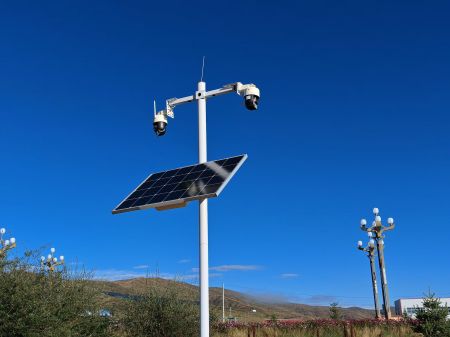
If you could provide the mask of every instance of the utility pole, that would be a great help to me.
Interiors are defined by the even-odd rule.
[[[224,284],[223,282],[222,291],[222,315],[223,313],[222,321],[225,322],[225,295],[224,288]]]
[[[206,91],[206,84],[203,80],[203,75],[197,86],[197,91],[192,95],[181,98],[174,98],[166,100],[166,108],[158,112],[156,110],[156,104],[154,104],[154,130],[157,136],[162,136],[166,133],[166,129],[168,122],[168,117],[174,118],[174,108],[180,105],[197,101],[198,109],[198,158],[199,164],[207,162],[207,136],[206,113],[206,101],[207,99],[226,94],[235,93],[244,98],[245,107],[249,110],[257,110],[260,96],[260,90],[253,84],[243,84],[240,82],[229,84],[217,89]],[[209,296],[208,241],[208,198],[199,199],[199,245],[200,255],[199,259],[200,287],[200,327],[201,337],[209,337]]]
[[[375,309],[375,315],[376,319],[380,319],[381,317],[379,299],[377,283],[376,276],[376,271],[374,259],[375,251],[375,244],[373,239],[370,239],[368,246],[364,248],[362,245],[362,241],[358,241],[358,249],[363,251],[366,252],[370,262],[371,275],[373,292],[374,301]]]
[[[201,314],[201,337],[209,337],[209,288],[208,235],[208,199],[199,200],[199,230],[200,252],[200,300],[201,304],[200,308]],[[205,82],[201,81],[198,84],[198,90],[196,94],[198,98],[198,141],[199,163],[203,163],[207,161],[207,149],[206,116],[206,99],[205,94],[206,90],[206,86]]]
[[[201,337],[209,337],[209,291],[208,248],[208,198],[217,196],[246,158],[244,154],[238,161],[227,165],[228,169],[215,162],[207,162],[207,142],[206,103],[207,99],[233,93],[243,97],[245,107],[251,111],[259,109],[260,89],[251,83],[245,84],[238,82],[227,84],[217,89],[206,91],[206,84],[203,80],[204,59],[203,58],[202,75],[195,92],[185,97],[167,99],[164,110],[156,111],[156,101],[154,101],[154,109],[153,130],[157,136],[165,136],[169,118],[175,118],[174,110],[177,106],[197,101],[198,111],[198,165],[183,167],[192,169],[201,167],[200,171],[186,172],[182,174],[186,179],[189,175],[189,180],[179,181],[178,169],[164,172],[160,172],[159,179],[152,180],[153,174],[135,190],[111,212],[114,214],[142,209],[153,208],[160,210],[165,210],[182,207],[194,200],[199,200],[199,240],[200,312],[200,327]],[[207,176],[209,179],[204,183],[199,174],[210,174],[206,170],[217,171],[217,175]],[[166,184],[173,178],[177,181],[172,184]],[[215,184],[208,185],[214,178]],[[206,169],[209,164],[214,169]],[[241,123],[242,114],[237,120]],[[227,163],[229,157],[222,163]],[[162,176],[171,172],[169,176]]]
[[[371,227],[366,227],[367,221],[364,219],[361,220],[361,229],[366,232],[371,233],[377,245],[379,267],[382,285],[384,315],[387,320],[391,318],[390,304],[388,287],[386,273],[386,269],[384,257],[384,232],[395,229],[394,219],[392,218],[387,219],[389,226],[385,227],[382,225],[381,218],[378,208],[373,208],[373,214],[375,215],[375,219],[373,222]]]

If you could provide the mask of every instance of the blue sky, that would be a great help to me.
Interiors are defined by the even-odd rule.
[[[324,305],[336,300],[342,305],[372,306],[368,260],[356,248],[356,241],[366,237],[359,229],[360,217],[371,218],[371,208],[380,207],[382,218],[395,217],[398,227],[386,236],[386,260],[391,299],[420,296],[430,287],[440,296],[449,296],[450,178],[449,94],[450,84],[450,3],[443,1],[421,1],[281,2],[276,5],[250,1],[211,4],[182,2],[108,1],[85,2],[52,1],[0,3],[0,117],[0,145],[1,165],[0,222],[18,239],[18,255],[26,248],[55,247],[71,263],[78,261],[101,276],[113,279],[157,273],[167,277],[182,277],[195,284],[198,252],[197,204],[168,212],[142,211],[112,216],[111,211],[148,173],[194,163],[197,158],[197,120],[195,104],[178,107],[165,137],[156,138],[152,131],[152,100],[156,98],[160,108],[166,98],[193,94],[200,76],[201,56],[206,55],[205,81],[210,90],[235,81],[256,83],[261,89],[260,110],[247,112],[238,96],[228,95],[208,101],[208,155],[211,160],[247,152],[249,158],[218,199],[210,200],[210,247],[211,283],[263,296]]]

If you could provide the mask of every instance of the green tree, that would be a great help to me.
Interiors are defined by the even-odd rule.
[[[334,302],[330,304],[329,311],[329,315],[331,319],[338,320],[342,318],[341,313],[337,302]]]
[[[270,315],[270,319],[271,323],[276,324],[278,323],[278,318],[276,314],[274,313]]]
[[[418,323],[417,328],[417,332],[421,333],[426,337],[450,337],[450,325],[447,320],[447,316],[449,313],[447,306],[443,306],[439,298],[436,298],[434,293],[430,291],[423,299],[423,307],[419,308],[418,306],[416,309],[416,318]]]

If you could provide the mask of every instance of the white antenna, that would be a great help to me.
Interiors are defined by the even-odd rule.
[[[156,100],[154,100],[154,116],[156,116]]]
[[[205,56],[203,56],[202,67],[201,76],[201,80],[199,81],[203,82],[204,70],[205,60]]]

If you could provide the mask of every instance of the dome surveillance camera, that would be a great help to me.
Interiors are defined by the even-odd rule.
[[[260,95],[260,92],[258,88],[254,86],[251,86],[245,90],[244,97],[245,105],[248,110],[256,110],[258,107]]]
[[[166,132],[167,123],[167,119],[164,115],[164,114],[159,113],[161,114],[156,114],[154,118],[153,127],[154,131],[157,136],[163,136]]]

